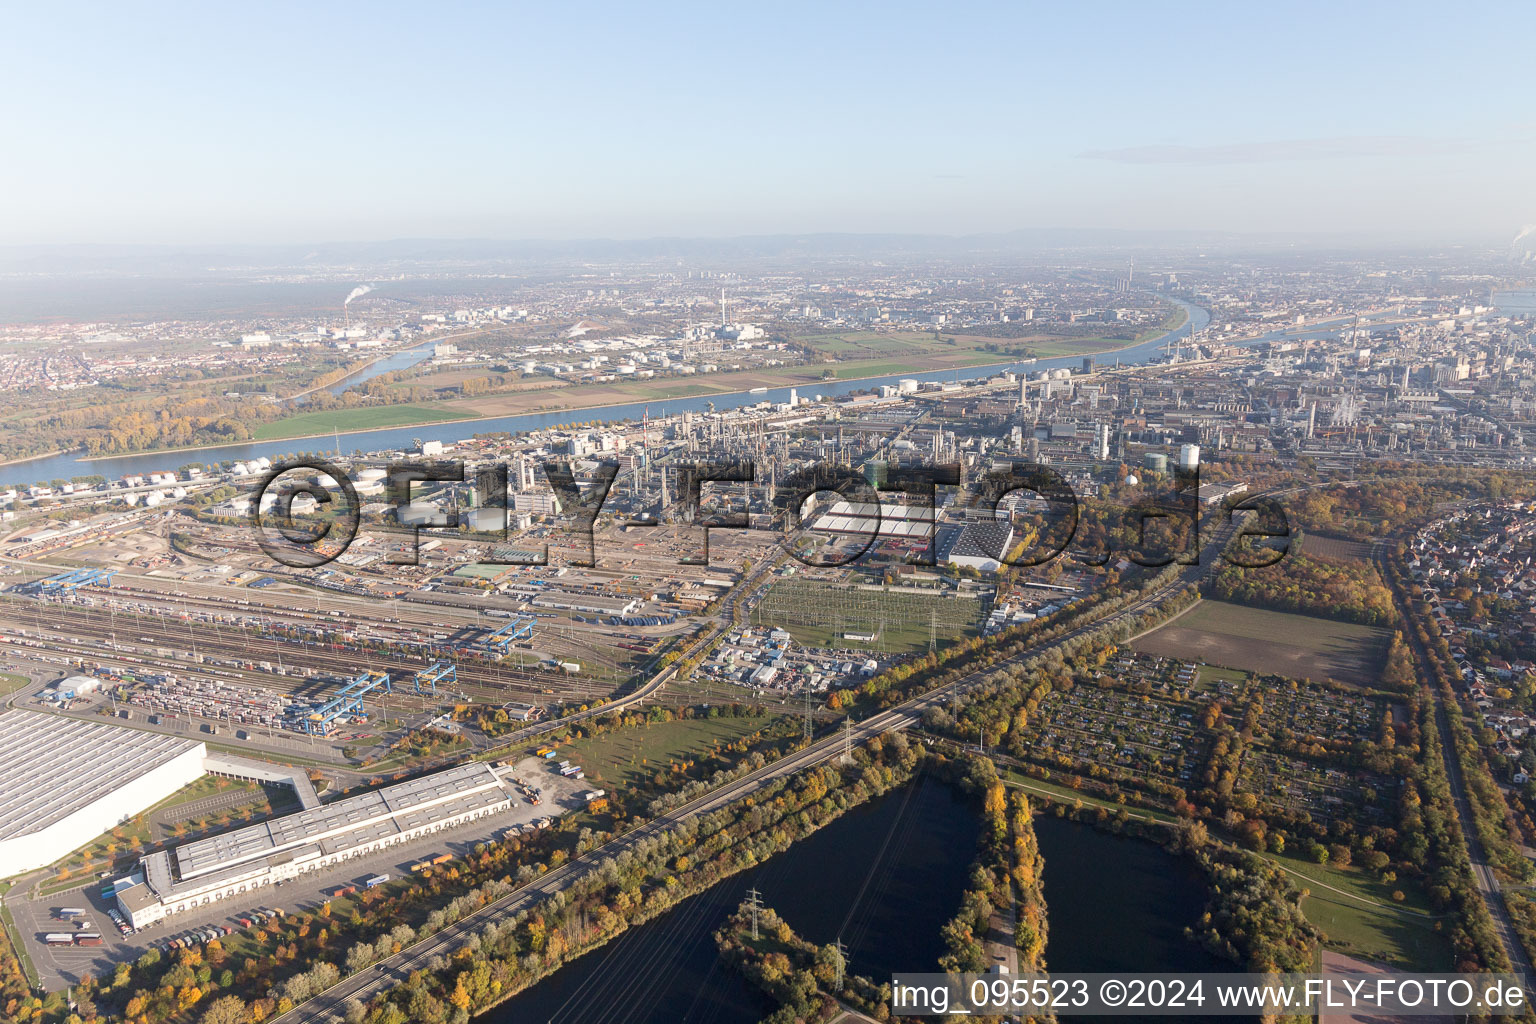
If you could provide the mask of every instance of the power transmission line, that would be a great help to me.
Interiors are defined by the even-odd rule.
[[[752,937],[755,942],[759,937],[758,928],[758,916],[761,905],[761,893],[753,887],[748,893],[748,904],[751,910],[752,920]]]

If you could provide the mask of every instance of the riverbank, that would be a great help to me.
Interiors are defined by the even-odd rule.
[[[482,400],[457,399],[451,401],[479,407],[498,398],[522,397],[600,387],[616,392],[575,405],[564,403],[513,408],[509,411],[488,411],[405,419],[387,424],[345,423],[340,418],[378,413],[397,407],[386,406],[337,411],[338,423],[323,431],[264,435],[240,441],[183,448],[150,449],[136,452],[81,456],[80,462],[108,461],[125,457],[159,455],[188,455],[253,444],[332,438],[336,433],[347,434],[396,428],[456,425],[468,427],[513,416],[587,412],[644,402],[737,395],[751,390],[723,382],[718,386],[690,385],[686,393],[667,394],[663,386],[652,391],[622,392],[607,385],[581,385],[568,389],[550,389],[525,396],[495,396]],[[843,384],[882,379],[896,373],[928,373],[1005,366],[1013,363],[999,363],[991,353],[991,361],[922,369],[901,369],[825,382]],[[794,378],[774,379],[767,374],[752,373],[753,380],[769,379],[769,384],[752,384],[774,389],[822,384],[821,378],[798,379]],[[334,415],[329,413],[300,414],[303,418]],[[39,454],[22,461],[51,457]],[[458,410],[434,409],[434,413],[453,412]],[[664,384],[674,384],[670,377]],[[736,377],[738,373],[720,375]]]
[[[1016,359],[977,365],[973,363],[924,372],[901,371],[888,374],[789,384],[758,393],[750,386],[734,393],[694,384],[691,389],[705,392],[684,397],[635,399],[627,391],[592,399],[610,403],[499,417],[472,412],[468,418],[448,419],[434,410],[407,425],[368,430],[341,429],[339,425],[296,431],[284,439],[236,441],[171,449],[156,449],[126,454],[36,456],[27,469],[0,470],[0,483],[21,486],[39,481],[96,473],[111,477],[165,471],[177,456],[195,461],[199,453],[228,452],[222,458],[246,460],[264,456],[276,459],[294,450],[294,442],[340,435],[336,442],[343,454],[407,449],[416,438],[453,443],[474,432],[518,433],[576,423],[573,413],[586,413],[582,419],[590,423],[638,421],[655,402],[663,403],[662,411],[703,411],[713,405],[726,410],[765,401],[787,402],[791,387],[805,387],[808,392],[834,398],[879,383],[894,383],[905,378],[933,381],[949,379],[963,369],[978,377],[981,371],[1004,371],[1020,365]],[[1159,357],[1167,340],[1201,329],[1210,321],[1204,309],[1171,299],[1186,313],[1186,324],[1130,347],[1114,349],[1121,367],[1149,363]],[[1027,367],[1032,371],[1074,367],[1077,357],[1038,359]],[[566,395],[565,389],[550,393]]]
[[[80,449],[62,448],[53,451],[4,460],[0,460],[0,468],[32,462],[64,455]]]
[[[267,442],[310,440],[379,429],[456,425],[469,426],[510,416],[587,412],[640,402],[659,402],[680,399],[703,399],[751,392],[755,388],[814,387],[818,384],[854,384],[906,373],[925,374],[1016,365],[1019,359],[998,361],[998,353],[976,350],[977,358],[866,360],[869,365],[825,363],[761,370],[731,371],[703,378],[673,378],[605,384],[578,385],[472,399],[456,399],[416,407],[437,414],[402,418],[389,423],[366,422],[395,406],[296,414],[291,420],[336,416],[329,429],[268,432],[259,428],[280,426],[284,419],[261,425],[251,439],[223,444],[83,456],[81,461],[90,462],[150,454],[183,455]],[[1123,352],[1148,342],[1149,338],[1139,338],[1119,347],[1084,351],[1067,356],[1052,354],[1042,358],[1088,357]],[[876,371],[826,379],[820,373],[839,368]],[[1186,313],[1179,324],[1152,332],[1157,337],[1183,328],[1189,321]]]

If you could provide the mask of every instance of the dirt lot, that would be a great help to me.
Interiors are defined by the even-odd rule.
[[[1371,545],[1359,541],[1308,533],[1302,543],[1303,550],[1309,555],[1340,561],[1368,561],[1370,557]]]
[[[1254,672],[1279,674],[1291,678],[1329,679],[1359,684],[1373,683],[1379,674],[1388,637],[1382,629],[1207,600],[1188,613],[1134,643],[1133,647],[1146,653],[1195,660]]]

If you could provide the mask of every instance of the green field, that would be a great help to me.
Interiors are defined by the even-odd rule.
[[[1197,687],[1211,688],[1215,684],[1219,682],[1225,682],[1235,685],[1240,685],[1250,678],[1251,673],[1240,670],[1236,670],[1207,665],[1199,669],[1197,675]]]
[[[855,363],[840,365],[833,368],[835,375],[838,379],[848,379],[920,372],[933,367],[923,367],[912,363],[892,361],[860,361]]]
[[[431,422],[472,418],[472,414],[414,405],[396,405],[382,407],[329,411],[300,414],[258,426],[254,432],[255,440],[270,440],[320,435],[337,431],[345,432],[385,428]]]
[[[637,788],[649,785],[658,771],[665,771],[669,763],[693,758],[706,753],[718,742],[728,743],[761,729],[775,721],[771,716],[743,717],[717,717],[645,724],[559,744],[560,756],[582,766],[588,782],[613,787]]]
[[[1325,946],[1367,959],[1411,970],[1432,971],[1450,970],[1452,964],[1450,946],[1435,929],[1436,918],[1419,889],[1405,879],[1386,885],[1357,868],[1338,869],[1287,856],[1268,855],[1271,860],[1288,870],[1296,887],[1310,890],[1301,905],[1304,915],[1326,934]],[[1393,889],[1402,889],[1406,898],[1401,902],[1392,900]]]
[[[803,646],[858,649],[900,654],[927,649],[931,632],[941,645],[962,637],[975,635],[981,623],[983,609],[979,598],[946,596],[946,592],[915,594],[868,588],[852,588],[818,581],[789,579],[777,581],[752,612],[752,624],[767,628],[785,628]],[[877,634],[873,642],[846,639],[845,633]]]
[[[1377,681],[1390,635],[1381,628],[1255,608],[1207,599],[1195,608],[1135,642],[1132,647],[1145,653],[1205,662],[1258,673],[1271,673],[1298,679],[1327,679],[1364,684]]]
[[[936,352],[961,352],[982,347],[995,339],[972,337],[937,337],[931,332],[886,333],[867,331],[850,331],[805,336],[795,339],[821,354],[837,358],[876,358],[892,356],[904,356]]]

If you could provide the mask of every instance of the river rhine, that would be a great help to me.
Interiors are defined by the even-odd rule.
[[[21,485],[98,474],[110,480],[131,474],[171,471],[190,463],[273,458],[300,451],[323,451],[330,454],[407,450],[416,439],[452,442],[480,433],[531,431],[573,422],[612,422],[639,419],[649,407],[653,415],[705,410],[711,403],[718,411],[759,403],[788,401],[790,386],[759,393],[739,392],[444,423],[349,432],[330,437],[243,443],[212,448],[154,452],[88,460],[75,451],[0,466],[0,485]],[[855,380],[817,382],[796,387],[805,394],[833,397],[910,378],[927,381],[978,378],[1021,366],[1017,361],[957,369],[899,374]],[[1185,325],[1143,343],[1098,357],[1103,364],[1139,365],[1153,360],[1169,341],[1183,338],[1209,324],[1210,316],[1204,308],[1178,302],[1190,316]],[[419,357],[421,347],[394,355],[389,362],[359,373],[344,383],[350,384]],[[1081,357],[1039,359],[1023,368],[1032,371],[1081,365]]]

